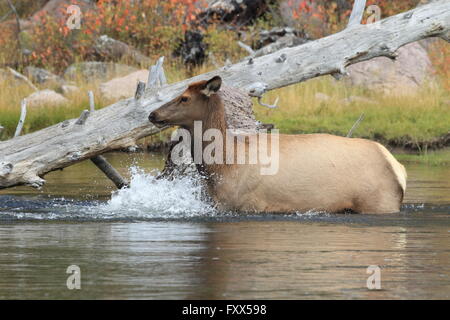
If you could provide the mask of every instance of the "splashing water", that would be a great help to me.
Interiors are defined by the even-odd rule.
[[[182,219],[196,217],[212,217],[217,215],[217,211],[204,197],[204,188],[199,175],[184,176],[173,180],[163,179],[157,179],[151,174],[138,167],[130,167],[131,176],[130,187],[116,191],[111,195],[111,199],[105,203],[99,202],[69,200],[62,198],[48,200],[36,199],[31,200],[14,197],[7,197],[2,200],[4,208],[0,208],[0,219],[5,220],[100,220],[169,219]]]
[[[203,187],[199,177],[193,176],[188,176],[180,177],[174,180],[160,179],[156,179],[153,175],[146,173],[141,169],[133,166],[130,170],[132,176],[129,188],[122,189],[112,194],[112,198],[106,204],[95,209],[100,209],[104,214],[111,213],[111,215],[123,215],[141,218],[171,218],[182,217],[205,216],[215,215],[216,212],[212,205],[202,199]]]

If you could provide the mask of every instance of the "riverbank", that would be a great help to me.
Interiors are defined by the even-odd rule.
[[[338,82],[330,77],[323,77],[273,91],[265,95],[263,100],[271,104],[279,96],[278,109],[269,109],[259,105],[255,98],[254,109],[258,120],[265,123],[272,123],[282,133],[292,134],[311,133],[328,133],[345,136],[360,115],[364,113],[364,119],[353,133],[353,137],[361,137],[378,141],[392,148],[398,148],[426,155],[428,150],[434,150],[450,147],[450,93],[438,85],[426,88],[412,95],[387,95],[347,85],[343,82]],[[79,82],[80,91],[70,97],[70,104],[59,107],[49,107],[29,108],[24,126],[23,133],[29,133],[52,125],[65,120],[78,117],[82,110],[87,109],[88,103],[87,90],[94,90],[96,107],[101,108],[111,103],[102,99],[96,83],[87,84]],[[9,86],[4,83],[0,88],[0,124],[5,128],[0,135],[0,140],[5,140],[12,137],[20,115],[20,100],[33,91],[25,86]],[[164,133],[146,140],[152,143],[166,140],[170,136]],[[173,82],[181,79],[185,76],[168,71],[169,80]]]
[[[348,86],[342,82],[337,82],[329,76],[273,91],[268,94],[264,100],[271,103],[279,96],[279,107],[275,109],[268,109],[255,103],[255,112],[259,120],[265,123],[272,123],[283,133],[293,134],[310,133],[328,133],[345,136],[359,117],[364,113],[364,118],[358,127],[353,131],[353,137],[367,138],[378,141],[388,146],[423,153],[428,150],[441,149],[450,146],[450,93],[439,86],[425,88],[413,95],[385,95],[381,93]]]

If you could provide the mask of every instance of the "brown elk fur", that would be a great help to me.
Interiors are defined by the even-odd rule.
[[[340,212],[348,210],[361,213],[390,213],[399,211],[406,187],[406,170],[391,154],[387,149],[378,143],[368,140],[342,137],[325,134],[305,134],[303,135],[279,135],[279,171],[273,175],[261,175],[262,163],[250,164],[226,164],[227,151],[224,144],[223,158],[225,164],[204,164],[200,166],[207,176],[210,195],[221,209],[251,212],[304,212],[310,210],[332,212]],[[181,95],[150,114],[149,120],[158,126],[176,125],[186,129],[194,136],[194,121],[203,121],[203,132],[211,128],[219,129],[227,140],[231,138],[226,132],[225,110],[220,97],[215,93],[220,89],[221,80],[218,76],[210,80],[194,83]],[[244,143],[248,148],[248,140],[242,139],[233,141],[235,146]],[[270,154],[271,141],[269,137],[267,147],[266,154]],[[203,142],[203,150],[207,145],[212,142]]]

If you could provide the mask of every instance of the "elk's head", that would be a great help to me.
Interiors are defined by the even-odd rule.
[[[171,101],[165,104],[158,109],[152,112],[149,116],[149,121],[153,123],[155,126],[160,127],[177,125],[185,128],[189,128],[193,126],[194,121],[204,121],[210,112],[215,112],[211,109],[214,104],[210,103],[214,96],[220,89],[222,82],[220,76],[216,76],[207,81],[202,81],[191,84],[182,94]]]

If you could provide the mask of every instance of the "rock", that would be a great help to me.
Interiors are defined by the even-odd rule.
[[[31,66],[29,66],[25,68],[25,75],[35,83],[40,84],[44,84],[48,85],[51,84],[56,85],[60,85],[65,82],[62,78],[44,69]]]
[[[417,42],[406,45],[397,51],[398,57],[396,61],[383,57],[379,57],[352,65],[348,67],[349,76],[343,78],[352,85],[362,86],[371,90],[383,91],[385,94],[402,95],[414,93],[428,80],[432,80],[432,65],[426,49]]]
[[[111,38],[106,35],[102,35],[95,41],[94,49],[101,57],[116,60],[124,59],[127,61],[131,61],[137,64],[146,66],[151,64],[151,59],[125,43]]]
[[[137,69],[133,67],[127,65],[108,62],[84,62],[80,63],[76,63],[72,65],[67,68],[64,74],[64,78],[67,80],[75,80],[79,76],[85,81],[91,81],[98,80],[105,81],[112,78],[125,75],[137,71]]]
[[[38,91],[32,94],[26,98],[27,102],[27,106],[31,107],[56,106],[61,106],[68,103],[70,101],[53,90],[46,89],[44,90]]]
[[[330,100],[330,96],[329,96],[326,94],[319,92],[318,91],[315,95],[315,99],[319,101],[326,101]]]
[[[147,82],[149,74],[148,70],[140,70],[123,77],[113,79],[107,82],[100,85],[100,92],[103,98],[107,100],[118,100],[124,98],[129,98],[135,95],[138,81]]]
[[[61,91],[63,94],[64,95],[71,95],[75,94],[80,93],[81,89],[76,86],[72,85],[64,85],[62,86],[61,87]]]

